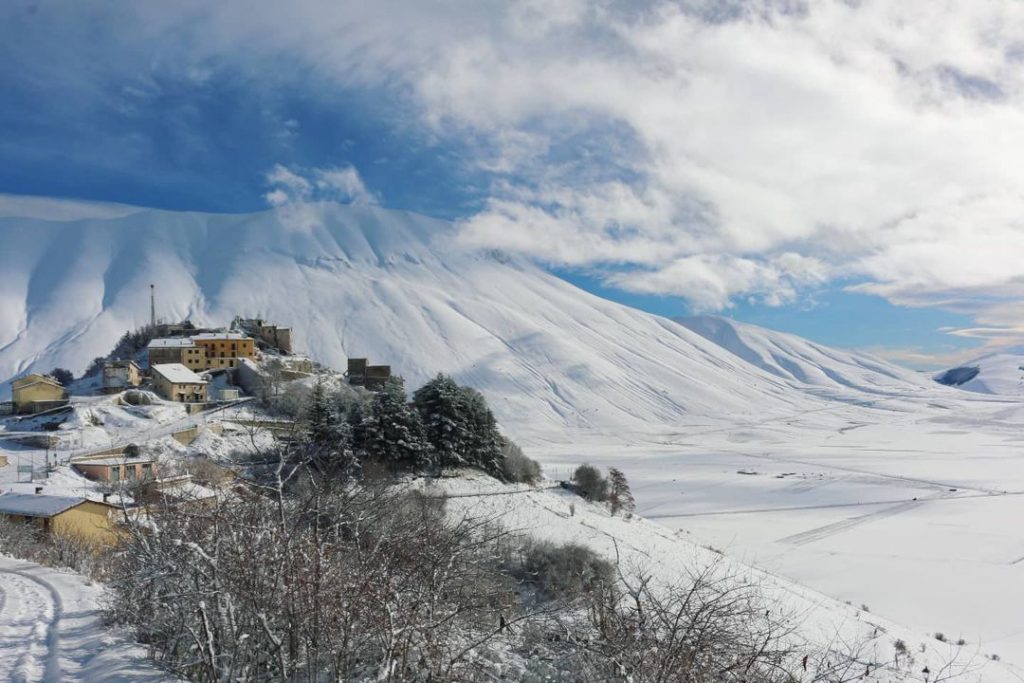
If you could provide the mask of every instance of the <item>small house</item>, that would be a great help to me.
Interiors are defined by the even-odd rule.
[[[157,472],[156,460],[151,457],[128,457],[108,456],[76,460],[72,463],[74,469],[90,480],[113,483],[144,481],[155,479]]]
[[[116,360],[105,362],[103,370],[103,392],[108,393],[115,393],[139,386],[142,381],[142,373],[140,367],[132,360]]]
[[[116,539],[115,531],[117,507],[108,503],[89,500],[82,497],[71,497],[36,494],[25,494],[7,493],[0,496],[0,517],[11,521],[32,524],[45,533],[59,533],[98,543],[111,543]]]
[[[38,374],[30,374],[12,382],[12,400],[15,412],[20,414],[35,413],[67,404],[68,393],[62,385],[51,376]]]
[[[201,378],[188,368],[178,362],[168,364],[159,364],[151,367],[153,385],[158,394],[166,400],[179,402],[198,403],[207,401],[207,382]]]

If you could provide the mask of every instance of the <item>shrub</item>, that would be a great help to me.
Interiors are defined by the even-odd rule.
[[[602,475],[599,469],[588,464],[583,464],[576,469],[572,477],[573,482],[579,490],[580,494],[588,500],[595,502],[599,502],[607,500],[609,491],[609,486],[608,482]]]
[[[935,639],[941,642],[946,642],[946,637],[943,632],[938,632],[934,634]]]
[[[509,482],[534,484],[542,477],[542,471],[539,463],[525,455],[520,447],[510,440],[506,439],[502,445],[502,466],[504,477]]]
[[[570,544],[558,546],[544,541],[533,545],[527,550],[523,564],[528,580],[552,598],[573,598],[586,593],[596,592],[613,585],[615,575],[613,565],[585,546]]]
[[[70,370],[63,368],[54,368],[50,374],[58,383],[65,387],[68,387],[74,379],[73,374]]]

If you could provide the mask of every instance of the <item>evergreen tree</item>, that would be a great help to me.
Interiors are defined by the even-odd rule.
[[[421,418],[425,435],[434,452],[437,463],[440,467],[455,467],[473,464],[468,460],[469,443],[468,426],[463,403],[463,395],[459,387],[451,377],[440,374],[415,392],[413,398],[413,404]]]
[[[497,477],[503,476],[503,460],[502,449],[504,440],[497,426],[497,422],[484,397],[477,390],[467,387],[461,387],[467,422],[467,456],[471,464]]]
[[[74,378],[73,374],[70,370],[63,368],[55,368],[49,373],[61,386],[66,387],[70,386]]]
[[[305,420],[308,432],[308,441],[312,454],[312,464],[321,471],[344,476],[354,475],[358,469],[352,446],[352,431],[349,425],[338,413],[330,395],[322,380],[318,378],[312,389],[306,411]]]
[[[495,419],[483,396],[474,389],[459,386],[451,377],[440,374],[415,392],[413,403],[422,420],[426,437],[434,450],[438,465],[442,467],[470,466],[479,468],[496,476],[502,476],[502,461],[501,450],[503,441]]]
[[[368,460],[389,464],[393,471],[422,469],[430,465],[430,446],[425,437],[420,414],[408,404],[402,377],[393,377],[387,381],[382,391],[377,392],[355,430],[355,440],[359,445],[360,455]]]
[[[333,441],[337,434],[337,424],[322,379],[318,378],[312,389],[306,415],[306,420],[310,440],[315,447],[326,447]]]
[[[611,512],[614,516],[620,510],[624,511],[627,518],[631,516],[635,510],[636,505],[625,475],[619,470],[612,467],[609,471],[609,495],[608,497],[611,508]]]

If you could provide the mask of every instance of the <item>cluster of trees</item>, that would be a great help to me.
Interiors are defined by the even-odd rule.
[[[313,451],[315,464],[321,471],[345,475],[356,475],[368,468],[382,467],[391,472],[435,472],[446,468],[467,467],[479,469],[503,480],[534,482],[540,477],[540,467],[500,433],[495,419],[483,396],[475,389],[457,384],[451,377],[439,375],[414,392],[410,402],[402,378],[390,378],[381,391],[373,393],[361,392],[346,386],[333,387],[319,380],[294,412],[305,426],[304,452]]]
[[[610,468],[608,477],[606,479],[598,468],[588,464],[582,464],[573,472],[572,481],[580,495],[592,502],[607,502],[613,515],[623,512],[628,518],[635,512],[635,501],[625,475],[620,469]]]

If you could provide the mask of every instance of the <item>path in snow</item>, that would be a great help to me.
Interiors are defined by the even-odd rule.
[[[146,659],[144,648],[127,642],[102,624],[99,604],[101,588],[88,584],[82,577],[46,568],[24,561],[0,557],[0,680],[18,683],[74,683],[153,681],[171,680]]]

